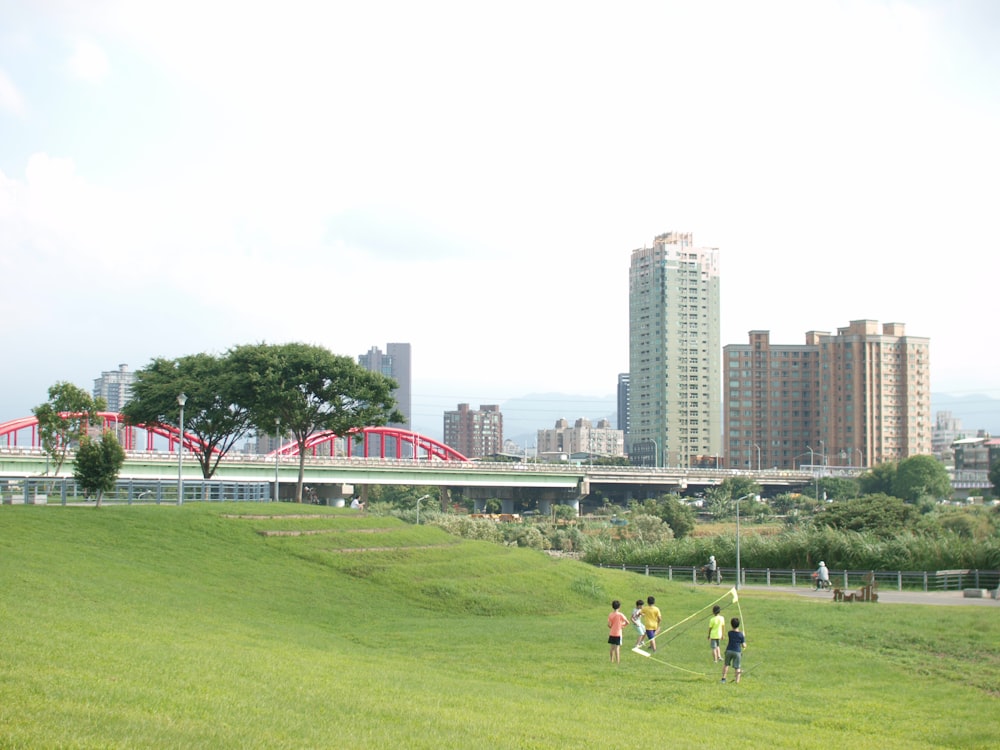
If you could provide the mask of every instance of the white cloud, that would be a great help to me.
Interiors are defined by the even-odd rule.
[[[24,116],[26,109],[24,98],[19,90],[4,70],[0,68],[0,110],[4,110],[17,116]]]
[[[104,79],[110,72],[110,63],[107,56],[102,48],[94,42],[87,40],[78,40],[75,44],[72,54],[67,62],[68,70],[73,77],[91,83],[97,83]]]

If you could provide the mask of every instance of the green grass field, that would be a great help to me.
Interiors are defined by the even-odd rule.
[[[0,507],[0,748],[470,748],[662,747],[681,748],[993,748],[1000,745],[1000,610],[991,607],[843,604],[745,590],[740,601],[749,643],[742,684],[721,684],[706,641],[707,611],[662,636],[658,661],[636,656],[628,634],[620,665],[608,664],[606,619],[611,598],[621,598],[626,613],[637,597],[655,594],[669,626],[707,606],[725,591],[586,566],[528,550],[458,540],[437,529],[313,506],[191,503],[184,506]],[[738,612],[726,598],[726,619]]]

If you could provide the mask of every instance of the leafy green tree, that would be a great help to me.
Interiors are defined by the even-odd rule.
[[[680,539],[689,535],[694,529],[696,525],[696,516],[695,511],[675,494],[671,494],[661,498],[658,504],[658,516],[671,527],[674,538]]]
[[[229,352],[229,361],[241,375],[242,393],[237,401],[250,411],[253,423],[263,431],[273,429],[277,419],[284,433],[292,435],[298,446],[299,468],[295,501],[301,503],[307,442],[314,434],[326,431],[345,437],[353,430],[369,426],[380,426],[392,422],[404,422],[404,416],[397,410],[392,390],[398,386],[395,381],[379,373],[368,371],[349,357],[336,355],[322,347],[301,343],[241,345]]]
[[[89,425],[96,425],[99,411],[106,409],[106,403],[103,398],[93,398],[88,392],[69,382],[60,381],[48,388],[48,401],[33,408],[32,411],[38,422],[39,435],[42,448],[55,464],[54,474],[58,475],[71,447],[79,443],[84,436]]]
[[[936,500],[950,498],[952,494],[951,482],[947,471],[941,462],[929,455],[916,455],[899,461],[893,482],[893,495],[913,504],[923,498],[932,498]]]
[[[897,466],[896,462],[884,462],[873,467],[868,471],[863,473],[858,477],[859,487],[861,495],[869,495],[880,494],[893,495],[893,487]]]
[[[819,480],[819,492],[821,497],[825,496],[829,500],[841,500],[855,498],[859,496],[859,484],[857,480],[853,478],[843,477],[824,477]]]
[[[920,518],[919,512],[911,505],[905,503],[902,499],[882,494],[863,496],[859,498],[830,503],[822,507],[814,516],[813,523],[818,528],[828,527],[841,530],[866,531],[885,538],[893,537],[903,530],[914,526]]]
[[[248,406],[239,402],[243,392],[243,375],[228,358],[203,353],[174,359],[157,358],[137,372],[130,399],[122,411],[128,423],[152,426],[179,426],[180,407],[176,398],[182,393],[186,394],[184,432],[197,438],[190,446],[206,479],[212,477],[222,459],[253,427]]]
[[[758,495],[761,493],[761,485],[751,477],[747,476],[735,476],[727,478],[720,483],[719,490],[728,494],[729,498],[734,501],[739,498]]]
[[[113,490],[126,456],[125,452],[112,432],[105,431],[98,441],[86,436],[82,437],[74,459],[74,477],[86,495],[96,494],[96,507],[100,508],[103,494]]]
[[[990,482],[993,486],[993,495],[1000,497],[1000,457],[991,465],[988,476]]]

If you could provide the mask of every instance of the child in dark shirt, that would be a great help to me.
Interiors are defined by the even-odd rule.
[[[728,633],[728,642],[725,653],[725,659],[721,682],[725,683],[730,665],[734,668],[736,676],[735,681],[738,685],[742,674],[741,663],[742,651],[747,647],[745,635],[739,630],[740,624],[739,618],[733,617],[730,624],[732,628]]]

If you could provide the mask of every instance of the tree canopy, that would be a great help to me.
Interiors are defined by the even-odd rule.
[[[352,430],[368,426],[380,426],[391,422],[402,423],[406,418],[397,410],[392,391],[398,384],[384,375],[367,370],[348,357],[336,355],[322,347],[300,343],[278,345],[258,344],[235,347],[229,354],[230,361],[240,375],[241,394],[239,400],[250,409],[252,422],[262,431],[274,430],[277,423],[282,431],[292,436],[297,443],[300,459],[295,501],[301,502],[307,441],[313,435],[327,430],[346,438]]]
[[[74,460],[74,476],[81,488],[88,495],[92,493],[96,495],[96,507],[100,507],[103,494],[114,489],[120,471],[125,459],[125,453],[114,434],[106,430],[98,440],[83,435]]]
[[[952,494],[951,480],[943,464],[931,455],[915,455],[902,460],[898,464],[893,482],[893,495],[914,504],[925,497],[935,500],[950,498]]]
[[[868,531],[878,536],[889,538],[897,534],[918,519],[919,513],[912,505],[905,503],[902,499],[881,494],[875,494],[852,499],[833,502],[821,507],[814,517],[814,525],[819,528],[828,527],[843,530]]]
[[[199,463],[204,478],[211,478],[225,454],[252,429],[250,404],[245,401],[244,375],[228,358],[202,353],[174,359],[157,358],[137,372],[130,400],[122,410],[129,423],[153,426],[179,426],[180,407],[177,398],[182,393],[186,394],[184,433],[198,438],[189,445]]]
[[[78,444],[85,435],[89,425],[96,424],[98,420],[97,413],[107,408],[103,398],[93,398],[88,392],[69,382],[60,381],[48,388],[48,401],[33,408],[32,411],[37,420],[40,440],[43,450],[55,462],[54,472],[57,476],[73,444]]]

